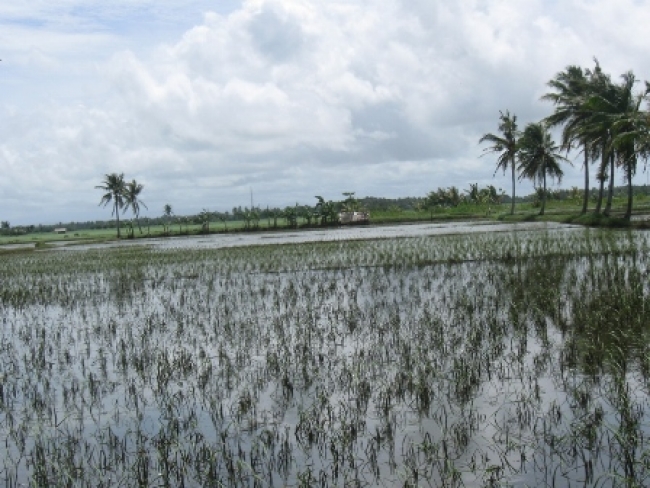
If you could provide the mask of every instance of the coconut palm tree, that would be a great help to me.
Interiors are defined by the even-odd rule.
[[[146,205],[139,197],[144,185],[137,183],[135,179],[130,182],[126,183],[124,194],[124,213],[130,208],[132,211],[141,234],[143,233],[138,219],[141,205],[146,209],[148,209]]]
[[[650,154],[650,114],[640,108],[650,94],[650,84],[646,82],[645,92],[632,94],[632,88],[635,82],[635,76],[631,71],[622,76],[621,94],[622,98],[620,107],[624,109],[622,113],[614,117],[614,121],[612,125],[613,133],[612,146],[617,155],[617,162],[624,169],[628,193],[628,201],[624,217],[627,221],[631,218],[633,199],[632,179],[635,174],[639,157],[647,159]]]
[[[116,216],[117,237],[121,238],[120,231],[119,210],[123,208],[125,204],[125,187],[124,174],[110,173],[112,174],[106,174],[102,183],[104,184],[95,187],[96,189],[100,189],[106,192],[102,197],[99,204],[105,206],[112,202],[113,207],[112,214]]]
[[[609,215],[611,211],[612,200],[615,181],[615,172],[616,152],[612,144],[614,133],[612,126],[616,117],[625,111],[624,88],[613,83],[609,75],[604,74],[596,59],[596,67],[593,72],[589,72],[590,80],[590,92],[584,103],[584,108],[588,114],[578,130],[579,137],[585,137],[592,141],[594,154],[599,153],[601,161],[598,171],[598,177],[600,184],[599,198],[596,209],[596,213],[600,212],[603,197],[604,181],[609,180],[606,206],[603,215]]]
[[[516,160],[518,148],[517,144],[519,135],[517,128],[516,115],[512,115],[507,111],[504,113],[500,112],[499,135],[488,133],[483,135],[478,143],[486,142],[491,143],[490,147],[484,149],[484,153],[498,153],[497,166],[494,174],[501,168],[505,173],[510,166],[512,173],[512,193],[511,214],[514,214],[515,204],[516,170]]]
[[[320,218],[321,222],[321,225],[325,226],[329,223],[335,223],[338,217],[338,213],[335,205],[333,201],[325,201],[322,196],[314,196],[318,201],[315,207],[316,218]]]
[[[648,96],[650,87],[646,82],[646,90],[642,93],[634,94],[635,76],[631,71],[621,76],[622,80],[621,84],[613,84],[608,76],[600,75],[600,85],[586,101],[585,105],[590,114],[581,130],[600,142],[602,159],[599,172],[601,183],[601,195],[597,209],[599,211],[602,194],[602,184],[605,179],[609,179],[607,202],[603,215],[610,215],[612,204],[616,165],[623,168],[628,187],[628,205],[626,211],[626,218],[631,217],[632,193],[632,177],[635,175],[638,157],[647,157],[647,145],[645,136],[647,120],[647,113],[641,110],[641,105]]]
[[[353,212],[359,210],[359,203],[355,196],[355,192],[343,192],[342,195],[347,198],[342,202],[341,210],[344,212]]]
[[[518,148],[518,154],[520,178],[528,178],[534,181],[535,186],[542,185],[542,199],[540,215],[544,215],[547,191],[547,177],[555,178],[561,180],[563,173],[559,165],[560,162],[569,162],[566,158],[559,153],[560,149],[552,139],[549,130],[543,122],[531,123],[527,125],[519,141]]]
[[[549,128],[560,125],[564,126],[562,136],[562,148],[568,152],[575,145],[581,146],[584,159],[584,184],[583,203],[581,214],[585,214],[588,210],[589,190],[589,165],[594,156],[594,151],[592,147],[592,138],[580,130],[591,114],[585,107],[585,101],[591,95],[592,89],[590,82],[590,70],[585,71],[577,66],[568,66],[564,71],[557,74],[555,78],[546,84],[555,91],[543,95],[542,100],[551,101],[555,106],[555,112],[546,118],[545,122]]]
[[[169,204],[165,204],[163,208],[163,211],[165,219],[163,223],[164,231],[165,235],[169,233],[170,220],[173,213],[172,206]]]
[[[212,218],[213,214],[213,213],[209,211],[210,210],[204,208],[199,215],[199,219],[201,223],[201,232],[207,234],[211,233],[210,232],[210,219]]]
[[[470,184],[470,189],[465,191],[467,194],[466,198],[471,202],[477,205],[479,204],[481,199],[480,196],[480,192],[478,183],[472,183],[474,184]]]

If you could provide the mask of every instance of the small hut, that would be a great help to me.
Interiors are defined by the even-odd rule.
[[[370,216],[368,212],[350,211],[346,212],[341,212],[339,215],[339,222],[343,225],[368,224]]]

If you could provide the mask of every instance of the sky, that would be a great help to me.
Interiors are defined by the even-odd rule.
[[[439,187],[489,185],[511,192],[510,176],[495,172],[495,156],[485,155],[478,141],[483,134],[498,131],[499,111],[515,113],[521,128],[550,114],[554,107],[539,98],[548,91],[547,82],[570,64],[593,69],[595,56],[613,79],[632,69],[639,80],[650,79],[649,0],[327,0],[110,0],[26,0],[0,3],[0,219],[18,225],[111,219],[111,208],[99,206],[102,192],[96,188],[107,173],[120,173],[144,185],[142,216],[157,217],[169,203],[177,215],[197,214],[204,209],[222,212],[249,205],[277,207],[316,203],[315,195],[341,201],[343,192],[380,197],[424,196]],[[561,188],[584,185],[580,160],[567,167]],[[645,184],[649,176],[640,168],[634,183]],[[531,193],[531,183],[520,182],[517,194]]]

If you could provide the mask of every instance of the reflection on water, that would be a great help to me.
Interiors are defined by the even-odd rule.
[[[648,380],[650,373],[647,234],[548,229],[428,238],[431,226],[407,226],[425,233],[412,238],[262,247],[205,249],[212,236],[185,250],[127,248],[70,253],[48,253],[0,261],[4,326],[0,334],[2,370],[1,466],[5,484],[57,485],[70,482],[108,486],[410,486],[646,486],[650,469],[648,454]],[[231,237],[272,240],[273,235]]]
[[[112,242],[99,244],[79,245],[65,249],[74,250],[82,250],[147,245],[157,249],[179,249],[218,248],[275,244],[290,244],[316,242],[342,241],[366,239],[452,235],[491,232],[559,231],[564,232],[581,229],[583,227],[547,222],[509,223],[486,222],[462,222],[375,226],[356,226],[333,228],[321,230],[306,230],[299,232],[264,232],[217,234],[206,236],[191,236],[147,239],[143,240]]]

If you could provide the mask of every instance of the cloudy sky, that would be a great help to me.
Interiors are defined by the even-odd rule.
[[[110,0],[29,0],[0,3],[0,218],[14,225],[109,219],[110,209],[97,206],[102,193],[95,189],[106,173],[119,172],[144,184],[145,215],[160,216],[166,202],[180,215],[249,205],[251,188],[257,206],[315,203],[314,194],[337,200],[345,190],[380,197],[423,196],[438,187],[493,184],[510,192],[509,177],[494,173],[494,157],[483,157],[478,141],[485,132],[496,132],[500,109],[516,113],[521,126],[550,114],[552,107],[538,99],[546,92],[546,82],[570,63],[592,68],[594,55],[613,79],[631,68],[639,79],[650,79],[650,45],[647,40],[650,1],[642,0],[276,0]],[[581,185],[580,163],[567,171],[562,187]],[[634,182],[644,184],[648,176],[641,172]],[[522,183],[518,192],[530,192],[530,184]]]

